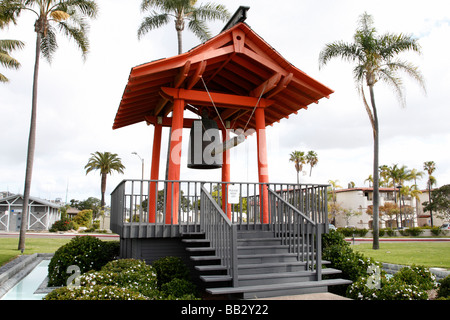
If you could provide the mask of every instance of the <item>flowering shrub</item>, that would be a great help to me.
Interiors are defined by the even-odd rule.
[[[154,267],[146,264],[144,260],[128,259],[112,260],[107,263],[98,271],[91,271],[84,273],[76,279],[75,286],[64,287],[56,289],[46,296],[45,300],[139,300],[143,299],[148,300],[193,300],[197,299],[195,286],[185,278],[182,279],[175,277],[163,284],[161,290],[158,290],[157,283],[157,274]],[[180,264],[181,260],[175,259],[172,256],[171,259],[164,259],[165,263],[170,261],[177,267],[168,269],[175,274],[173,275],[187,277],[182,268],[187,268],[184,264]]]
[[[155,298],[160,296],[160,294],[157,290],[156,285],[156,274],[152,266],[147,265],[144,260],[122,259],[109,262],[99,271],[94,271],[83,274],[80,278],[80,285],[84,287],[93,287],[97,285],[112,286],[116,286],[129,289],[137,292],[149,298]]]
[[[401,281],[397,281],[394,277],[389,278],[384,275],[381,276],[380,289],[370,285],[370,281],[368,277],[362,277],[348,288],[346,297],[357,300],[426,300],[428,297],[427,291],[415,285],[407,284]]]
[[[349,287],[347,291],[347,297],[359,300],[425,300],[429,297],[427,291],[436,288],[435,278],[428,270],[421,266],[404,267],[393,276],[389,276],[382,272],[378,278],[379,282],[375,284],[373,281],[374,277],[366,276],[360,278]]]
[[[393,276],[388,275],[381,271],[381,264],[377,263],[371,258],[367,258],[358,252],[354,252],[350,245],[344,240],[344,236],[338,232],[330,231],[330,234],[324,234],[322,239],[323,249],[323,259],[331,261],[331,267],[341,270],[343,278],[353,281],[352,285],[348,286],[336,286],[330,287],[330,291],[358,300],[423,300],[428,298],[427,290],[436,289],[435,277],[426,268],[419,266],[405,267]]]
[[[49,264],[48,270],[49,286],[63,286],[67,284],[67,280],[73,275],[66,272],[70,266],[76,266],[81,274],[90,270],[98,270],[109,261],[114,259],[119,253],[119,241],[102,241],[97,238],[89,236],[77,236],[68,243],[57,250],[51,260]]]
[[[394,279],[404,283],[417,286],[422,289],[427,290],[431,290],[437,288],[436,278],[429,270],[422,266],[416,266],[414,265],[410,267],[404,267],[398,272],[394,275]]]
[[[44,300],[148,300],[148,298],[141,294],[133,290],[128,289],[115,286],[110,286],[97,285],[90,287],[66,287],[58,288],[47,294]]]
[[[59,220],[54,223],[53,224],[49,230],[51,232],[63,231],[67,231],[72,229],[74,228],[74,224],[71,220],[67,218],[62,218],[64,219]]]

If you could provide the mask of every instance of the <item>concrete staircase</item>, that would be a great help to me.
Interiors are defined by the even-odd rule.
[[[221,260],[215,254],[215,248],[211,247],[210,242],[205,237],[203,233],[196,233],[186,234],[182,241],[186,243],[189,254],[201,279],[205,285],[205,289],[209,294],[225,296],[235,299],[250,299],[314,293],[327,292],[330,285],[350,284],[351,281],[343,279],[330,279],[317,281],[315,271],[307,270],[306,262],[298,261],[297,254],[289,252],[288,247],[270,231],[239,231],[237,244],[238,256],[238,286],[232,287],[232,277],[226,274],[226,268],[221,265]],[[338,274],[342,271],[331,268],[322,268],[322,275]],[[323,265],[327,265],[327,261],[322,261]]]

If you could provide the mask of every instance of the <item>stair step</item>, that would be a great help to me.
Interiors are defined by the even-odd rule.
[[[198,252],[213,251],[216,249],[212,247],[189,247],[185,249],[190,252]]]
[[[216,260],[221,259],[219,258],[221,257],[213,255],[215,256],[190,256],[190,259],[194,261],[198,261],[211,260]]]
[[[208,243],[209,245],[210,241],[206,239],[182,239],[183,244],[184,243],[193,244],[199,244]]]
[[[325,292],[328,286],[336,285],[349,284],[353,283],[349,280],[341,279],[327,279],[329,280],[299,282],[291,283],[286,283],[266,285],[232,287],[212,288],[206,289],[207,292],[214,295],[233,294],[243,294],[243,298],[259,298],[281,296],[293,294],[301,294],[311,292]]]
[[[284,245],[280,245],[276,244],[278,245],[270,245],[250,246],[239,246],[237,247],[238,251],[238,254],[258,254],[275,253],[279,253],[288,252],[288,247]]]
[[[200,276],[200,279],[204,281],[205,282],[222,282],[231,281],[232,279],[232,277],[227,275],[213,275],[209,276]]]
[[[309,271],[288,272],[257,274],[240,275],[238,278],[238,282],[239,286],[246,286],[266,284],[289,283],[294,282],[307,281],[311,281],[316,279],[316,272],[308,270]],[[343,272],[336,269],[330,268],[326,268],[322,270],[322,275],[328,275],[339,274]]]
[[[276,262],[249,264],[242,264],[238,265],[238,271],[239,275],[255,274],[274,273],[283,272],[300,271],[304,271],[306,267],[306,262],[293,261],[295,262]]]
[[[200,265],[193,267],[197,270],[202,272],[211,271],[226,271],[227,269],[225,266],[221,265]]]
[[[297,262],[297,254],[291,253],[272,253],[268,254],[256,254],[238,255],[238,264],[248,264],[252,263],[254,264],[258,263],[277,262]]]

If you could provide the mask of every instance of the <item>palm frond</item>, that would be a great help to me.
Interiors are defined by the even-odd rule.
[[[89,50],[89,41],[87,37],[87,29],[86,31],[87,26],[79,21],[79,26],[74,26],[64,21],[58,23],[59,30],[64,34],[70,39],[74,40],[77,45],[82,53],[83,59],[86,59],[87,54]]]
[[[58,47],[55,31],[53,27],[49,25],[46,36],[42,36],[41,41],[41,51],[44,58],[50,63],[51,63],[53,56],[53,55],[56,51]]]
[[[403,92],[404,91],[403,82],[401,78],[397,76],[393,69],[389,68],[380,68],[377,73],[378,74],[378,78],[387,84],[393,90],[396,95],[398,100],[402,107],[406,107],[406,103],[405,98]]]
[[[418,67],[411,63],[400,59],[396,59],[394,60],[386,63],[386,67],[394,71],[399,71],[403,72],[410,77],[415,80],[424,91],[426,93],[425,79],[424,78]]]
[[[207,20],[218,20],[225,21],[229,19],[231,15],[230,14],[224,5],[211,3],[206,3],[196,8],[193,12],[194,19]]]
[[[421,47],[418,42],[418,40],[409,35],[401,34],[391,34],[387,33],[387,34],[382,35],[378,41],[379,43],[378,45],[380,49],[380,55],[385,59],[389,59],[403,52],[412,51],[421,54]]]
[[[169,15],[164,13],[162,14],[158,14],[157,12],[153,11],[151,15],[144,18],[138,30],[138,39],[139,39],[145,34],[151,30],[158,28],[164,25],[169,23]]]
[[[71,15],[73,14],[72,10],[75,10],[77,13],[90,18],[96,18],[98,14],[99,9],[96,1],[90,0],[61,0],[57,5],[54,10],[60,10],[65,12]]]
[[[202,41],[207,41],[210,37],[211,39],[211,34],[207,26],[205,21],[195,19],[189,21],[188,26],[189,30],[190,30]]]
[[[357,44],[353,43],[346,43],[342,41],[338,41],[326,45],[324,49],[320,52],[319,59],[319,66],[320,68],[327,64],[332,58],[340,57],[344,60],[351,62],[358,60],[362,60],[362,54],[360,49]]]
[[[17,19],[24,8],[27,4],[27,2],[35,2],[33,1],[10,0],[3,0],[1,1],[0,2],[0,29],[4,28],[5,27],[10,23],[16,24],[17,20]]]
[[[24,42],[17,40],[3,39],[5,40],[0,40],[0,50],[2,50],[9,53],[14,50],[19,50],[24,48],[25,44]]]
[[[53,10],[55,11],[50,12],[50,15],[53,19],[54,20],[58,22],[60,21],[67,20],[70,16],[71,15],[66,12],[58,10]]]

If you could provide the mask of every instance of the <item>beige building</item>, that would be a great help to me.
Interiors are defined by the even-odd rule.
[[[335,191],[335,195],[336,211],[332,207],[330,211],[332,221],[336,227],[352,226],[360,229],[364,228],[368,229],[372,229],[373,217],[366,211],[371,208],[373,204],[373,188],[363,188],[358,188],[340,189]],[[420,196],[419,202],[414,198],[403,196],[401,203],[401,214],[394,214],[390,215],[382,213],[380,215],[380,228],[413,227],[431,225],[431,219],[428,211],[424,213],[422,203],[428,200],[428,193],[424,190]],[[380,208],[387,203],[395,204],[395,193],[398,198],[398,191],[394,188],[380,188]],[[444,221],[435,214],[433,217],[434,226],[441,226]],[[333,199],[328,203],[333,204]]]

